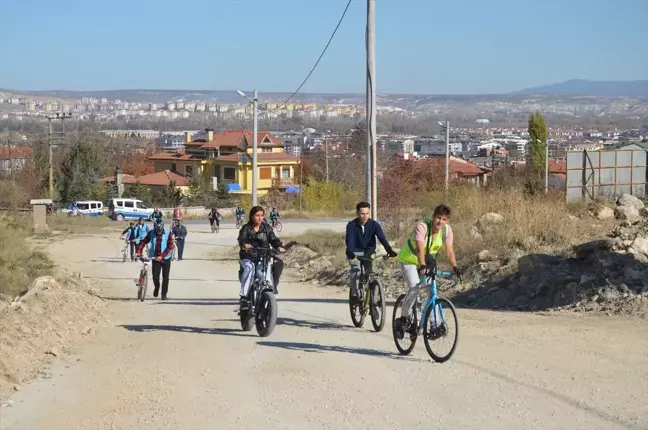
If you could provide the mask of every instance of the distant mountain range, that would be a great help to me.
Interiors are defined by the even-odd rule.
[[[445,100],[455,99],[464,100],[478,99],[483,100],[514,99],[521,98],[527,95],[622,97],[648,98],[648,80],[628,81],[593,81],[576,79],[560,83],[530,88],[507,94],[453,95],[380,94],[377,99],[381,103],[387,103],[397,101]],[[218,103],[239,103],[244,100],[233,90],[172,90],[138,89],[92,91],[47,90],[35,91],[25,91],[5,89],[0,89],[0,93],[32,97],[50,97],[64,99],[79,99],[83,97],[93,97],[134,102],[143,102],[162,103],[166,101],[182,99],[188,101],[195,100],[212,101]],[[318,103],[364,103],[365,97],[363,93],[352,94],[330,93],[298,93],[292,98],[292,102],[301,103],[307,102]],[[284,101],[291,93],[273,92],[263,92],[264,101]]]
[[[620,96],[648,98],[648,80],[624,81],[595,81],[575,79],[565,82],[525,89],[517,93],[523,94],[570,94],[600,96],[609,96],[616,97]]]

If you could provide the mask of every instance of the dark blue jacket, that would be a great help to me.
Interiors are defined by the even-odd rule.
[[[376,237],[388,253],[392,253],[393,251],[386,238],[380,224],[372,219],[368,220],[364,227],[364,235],[361,224],[357,218],[348,223],[346,229],[346,256],[350,259],[354,258],[354,253],[363,253],[368,256],[376,251]]]

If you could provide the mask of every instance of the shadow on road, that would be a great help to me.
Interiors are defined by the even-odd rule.
[[[277,302],[296,303],[348,303],[348,299],[328,298],[277,298]]]
[[[315,353],[334,352],[338,352],[359,355],[378,357],[384,357],[392,359],[414,361],[430,361],[410,357],[402,356],[398,354],[386,351],[363,348],[357,348],[340,346],[315,344],[311,343],[295,342],[263,341],[259,341],[256,345],[279,348],[288,350]]]
[[[277,324],[289,326],[301,327],[306,328],[310,328],[316,330],[332,330],[353,331],[357,330],[353,327],[333,322],[323,322],[313,321],[299,320],[291,318],[283,317],[277,317]]]
[[[246,333],[239,329],[217,328],[206,328],[186,326],[164,325],[120,325],[119,327],[125,328],[127,330],[135,332],[145,332],[164,331],[179,332],[201,334],[211,334],[246,337],[253,336],[252,334]]]
[[[176,278],[171,276],[169,281],[177,281],[200,282],[238,282],[238,279],[210,279],[188,278]],[[85,279],[104,280],[113,281],[124,280],[136,281],[138,273],[134,273],[133,276],[127,277],[118,277],[96,276],[86,276]]]

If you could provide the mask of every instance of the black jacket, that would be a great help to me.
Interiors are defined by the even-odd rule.
[[[185,239],[187,235],[187,231],[186,227],[184,225],[180,226],[177,226],[172,229],[172,232],[176,239],[184,240]]]
[[[270,245],[275,249],[282,247],[282,242],[274,233],[273,229],[265,223],[261,223],[258,233],[255,231],[251,223],[247,223],[239,230],[238,243],[241,249],[239,255],[240,259],[258,260],[258,254],[253,249],[249,250],[244,250],[244,244],[250,244],[254,248],[260,248],[267,247]]]
[[[364,234],[359,220],[357,218],[347,223],[346,234],[346,255],[348,259],[353,259],[356,252],[363,253],[368,256],[376,251],[376,237],[388,253],[392,253],[393,251],[386,238],[380,224],[372,219],[368,220],[364,227]]]

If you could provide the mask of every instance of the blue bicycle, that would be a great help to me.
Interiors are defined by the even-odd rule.
[[[425,281],[421,288],[426,288],[428,292],[428,298],[422,309],[420,323],[418,319],[420,304],[418,296],[414,305],[406,326],[400,337],[396,325],[396,320],[401,316],[402,306],[406,294],[400,295],[394,305],[392,324],[393,337],[397,348],[401,355],[407,355],[411,353],[415,346],[418,336],[423,333],[425,346],[428,353],[435,362],[443,363],[449,360],[456,350],[459,334],[459,324],[455,308],[449,299],[438,297],[436,278],[452,278],[455,273],[439,271],[434,268],[422,277]],[[451,341],[448,352],[444,353],[434,351],[444,341]],[[405,342],[409,337],[410,346],[403,346],[400,342]],[[454,282],[453,287],[459,283],[458,279]],[[448,316],[444,315],[444,311],[448,311]]]

